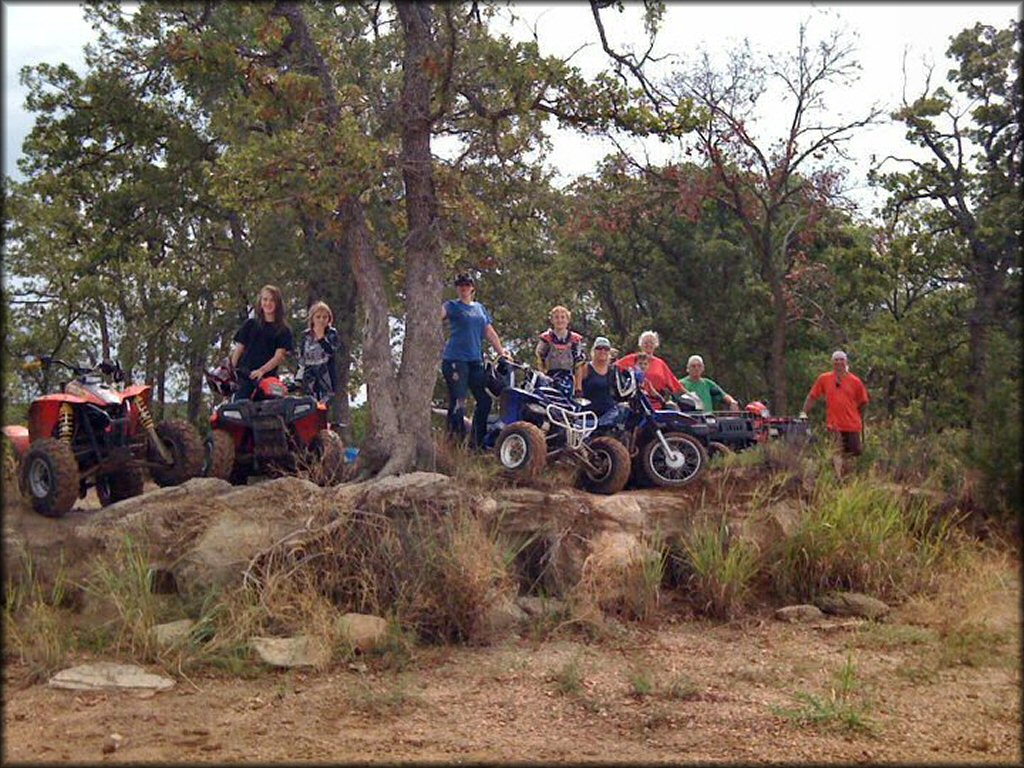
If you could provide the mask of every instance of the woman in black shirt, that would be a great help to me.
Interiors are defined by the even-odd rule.
[[[286,321],[281,291],[274,285],[265,285],[260,291],[259,306],[254,316],[245,321],[234,337],[235,346],[230,355],[232,366],[248,369],[249,374],[238,379],[239,388],[234,397],[235,401],[250,398],[259,378],[276,374],[278,366],[293,348],[292,333]]]

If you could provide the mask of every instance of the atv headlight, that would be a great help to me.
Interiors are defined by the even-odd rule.
[[[240,411],[232,409],[228,409],[221,412],[221,415],[225,418],[229,419],[242,420],[242,415]]]
[[[717,420],[713,417],[706,417],[706,422],[709,426],[713,426],[717,424]]]

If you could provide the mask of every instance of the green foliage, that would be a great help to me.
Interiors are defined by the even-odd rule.
[[[805,506],[800,526],[794,535],[786,538],[770,556],[768,567],[776,593],[786,598],[807,600],[830,590],[842,589],[886,596],[901,596],[927,585],[931,568],[938,562],[949,533],[949,520],[932,519],[928,504],[919,500],[902,498],[870,477],[856,477],[842,485],[819,482],[815,498]]]
[[[583,693],[585,679],[582,667],[580,654],[576,653],[572,656],[560,667],[553,671],[551,676],[556,685],[556,689],[561,695],[577,696]]]
[[[801,706],[795,708],[773,707],[773,714],[801,723],[819,727],[833,727],[852,732],[873,732],[877,726],[868,715],[871,709],[870,705],[859,692],[860,684],[857,678],[856,667],[850,654],[841,668],[834,673],[833,682],[824,696],[802,692],[797,693],[794,697]]]
[[[752,591],[755,578],[761,566],[759,553],[755,547],[747,541],[730,536],[727,526],[723,520],[719,525],[707,524],[698,525],[684,537],[681,554],[673,555],[683,572],[688,573],[691,598],[700,610],[716,618],[731,618],[740,612]]]

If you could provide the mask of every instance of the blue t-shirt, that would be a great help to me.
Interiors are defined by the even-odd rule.
[[[481,362],[483,358],[483,349],[484,333],[486,328],[493,320],[483,305],[476,301],[466,304],[458,300],[448,300],[444,304],[450,329],[450,336],[444,348],[442,359],[448,361]]]

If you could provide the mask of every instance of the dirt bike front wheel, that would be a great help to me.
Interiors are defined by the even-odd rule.
[[[658,487],[680,487],[694,481],[704,470],[708,461],[708,454],[703,445],[691,435],[681,432],[665,432],[663,436],[672,453],[667,452],[661,441],[656,437],[650,440],[643,448],[640,455],[641,467],[648,480]]]

